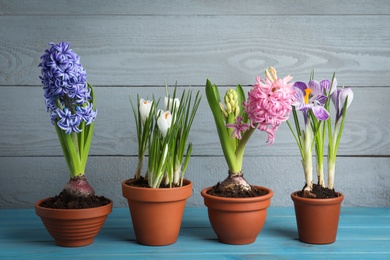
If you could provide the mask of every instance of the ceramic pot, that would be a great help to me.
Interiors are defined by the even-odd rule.
[[[156,246],[160,246],[172,244],[176,242],[179,234],[186,201],[192,194],[192,182],[188,180],[184,180],[182,187],[170,188],[146,188],[130,186],[125,183],[127,181],[122,181],[122,194],[128,201],[129,208],[137,242],[144,245]]]
[[[45,199],[38,201],[35,205],[35,209],[36,213],[41,219],[46,228],[52,237],[54,238],[57,245],[67,247],[76,247],[85,246],[93,243],[95,237],[101,229],[108,215],[111,213],[113,204],[111,200],[110,204],[99,207],[82,209],[57,209],[41,207],[40,205]]]
[[[313,244],[329,244],[335,242],[337,234],[341,204],[344,198],[343,194],[339,193],[339,197],[326,199],[320,199],[304,198],[297,196],[298,191],[291,193],[291,197],[294,203],[299,239],[302,242]]]
[[[210,223],[220,242],[239,245],[242,244],[249,244],[255,242],[257,237],[262,229],[266,219],[267,209],[270,205],[271,198],[274,194],[272,190],[260,186],[256,186],[257,189],[265,190],[269,193],[262,196],[247,198],[228,198],[215,196],[207,194],[207,191],[213,187],[204,188],[201,192],[201,194],[204,198],[204,203],[208,208],[208,214]]]

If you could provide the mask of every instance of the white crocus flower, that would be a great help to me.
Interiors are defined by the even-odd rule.
[[[167,132],[170,127],[172,123],[172,116],[170,112],[171,111],[159,111],[159,116],[157,120],[157,124],[159,129],[163,136],[164,137],[166,136]]]
[[[165,109],[170,111],[173,112],[172,108],[174,104],[174,109],[177,110],[179,108],[180,104],[180,100],[177,98],[174,99],[174,100],[171,98],[165,97],[164,100]]]
[[[142,124],[144,124],[149,115],[153,101],[147,100],[145,100],[141,98],[139,107],[141,118]]]

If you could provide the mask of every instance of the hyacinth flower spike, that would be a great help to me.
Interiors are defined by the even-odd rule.
[[[57,44],[50,43],[50,46],[41,57],[40,67],[42,76],[40,78],[43,85],[44,94],[47,111],[50,113],[50,119],[56,130],[70,174],[70,179],[63,191],[74,196],[90,196],[94,195],[94,191],[84,175],[94,128],[94,123],[97,113],[95,106],[93,90],[92,86],[87,83],[86,72],[82,66],[79,57],[70,47],[70,43],[66,42],[61,42]]]
[[[207,80],[206,85],[206,93],[209,105],[213,115],[221,145],[223,153],[229,169],[228,177],[219,184],[220,189],[228,189],[234,186],[239,187],[244,191],[250,190],[252,186],[243,178],[242,167],[245,146],[256,129],[268,133],[268,138],[267,143],[271,145],[274,141],[276,132],[281,123],[287,120],[292,107],[293,96],[295,92],[292,87],[293,83],[288,82],[293,78],[289,76],[282,79],[277,76],[275,68],[271,68],[265,71],[266,77],[263,79],[257,77],[256,82],[248,93],[248,97],[246,101],[244,92],[240,84],[234,89],[227,90],[223,100],[225,105],[222,104],[219,92],[218,87]]]

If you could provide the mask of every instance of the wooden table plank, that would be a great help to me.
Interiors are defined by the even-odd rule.
[[[294,210],[293,208],[269,208],[266,223],[256,242],[250,245],[236,246],[219,243],[209,223],[206,208],[201,208],[186,208],[179,238],[175,244],[162,247],[152,247],[140,245],[136,242],[128,208],[115,208],[108,218],[103,228],[91,246],[77,248],[67,248],[56,246],[54,242],[35,213],[33,209],[7,210],[0,210],[0,259],[25,259],[28,255],[29,259],[68,259],[82,256],[82,259],[126,259],[133,257],[171,259],[183,258],[194,259],[204,259],[208,258],[219,259],[256,258],[262,256],[289,259],[300,257],[312,257],[314,253],[318,259],[335,258],[347,259],[351,258],[390,259],[390,208],[342,208],[337,241],[330,245],[312,245],[299,242],[297,238]]]

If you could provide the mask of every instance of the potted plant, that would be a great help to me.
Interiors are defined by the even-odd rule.
[[[173,96],[169,96],[167,86],[164,101],[164,110],[158,109],[160,100],[144,100],[137,95],[137,108],[130,99],[136,124],[138,143],[138,162],[134,177],[122,182],[122,195],[127,198],[133,225],[137,241],[141,244],[158,246],[171,244],[177,241],[186,200],[192,193],[192,182],[183,178],[185,174],[192,152],[192,143],[187,143],[188,138],[193,121],[201,99],[198,91],[194,100],[192,100],[192,91],[183,91],[180,99],[176,97],[176,86]],[[146,151],[148,161],[146,173],[142,174]]]
[[[278,78],[275,68],[271,68],[265,71],[266,76],[263,80],[258,76],[256,82],[248,93],[248,97],[246,101],[243,89],[239,84],[235,89],[229,89],[223,99],[226,105],[222,104],[218,88],[207,79],[206,88],[207,99],[213,115],[224,156],[229,170],[227,178],[213,187],[204,188],[201,192],[205,204],[208,208],[210,222],[220,241],[229,244],[247,244],[255,241],[265,222],[267,208],[273,195],[273,191],[264,187],[251,185],[244,179],[242,168],[245,147],[253,133],[258,129],[268,134],[267,144],[273,144],[276,132],[280,124],[288,119],[291,110],[292,98],[294,92],[292,88],[293,83],[288,82],[293,78],[287,75],[284,79]]]
[[[64,246],[83,246],[91,244],[103,225],[105,220],[112,209],[112,201],[102,196],[96,196],[94,190],[88,182],[85,175],[85,169],[91,144],[94,127],[94,121],[97,115],[94,99],[93,87],[87,83],[86,72],[80,62],[79,57],[70,47],[70,43],[61,42],[57,44],[50,43],[50,48],[42,55],[40,64],[42,76],[40,76],[43,85],[46,107],[50,115],[51,122],[56,130],[69,171],[70,179],[58,196],[41,200],[35,204],[36,215],[40,216],[49,233],[53,236],[57,245]]]
[[[296,82],[293,86],[296,92],[294,96],[293,113],[295,128],[288,122],[287,122],[299,148],[306,181],[303,189],[292,193],[291,197],[294,203],[298,229],[299,239],[304,242],[315,244],[326,244],[333,243],[336,239],[341,203],[344,197],[343,194],[334,190],[334,181],[336,158],[339,144],[343,131],[347,110],[353,99],[353,91],[349,88],[337,87],[337,81],[334,74],[331,80],[326,79],[319,82],[314,79],[314,73],[312,73],[308,84],[301,82]],[[328,149],[327,153],[328,173],[328,184],[326,185],[323,167],[324,152],[326,137],[328,137]],[[313,174],[312,151],[315,147],[316,157],[316,171],[318,180],[317,184],[313,183]],[[302,129],[298,111],[302,112],[302,117],[304,126]],[[334,122],[332,122],[331,112],[335,112]],[[330,109],[330,102],[334,103],[335,109]]]

